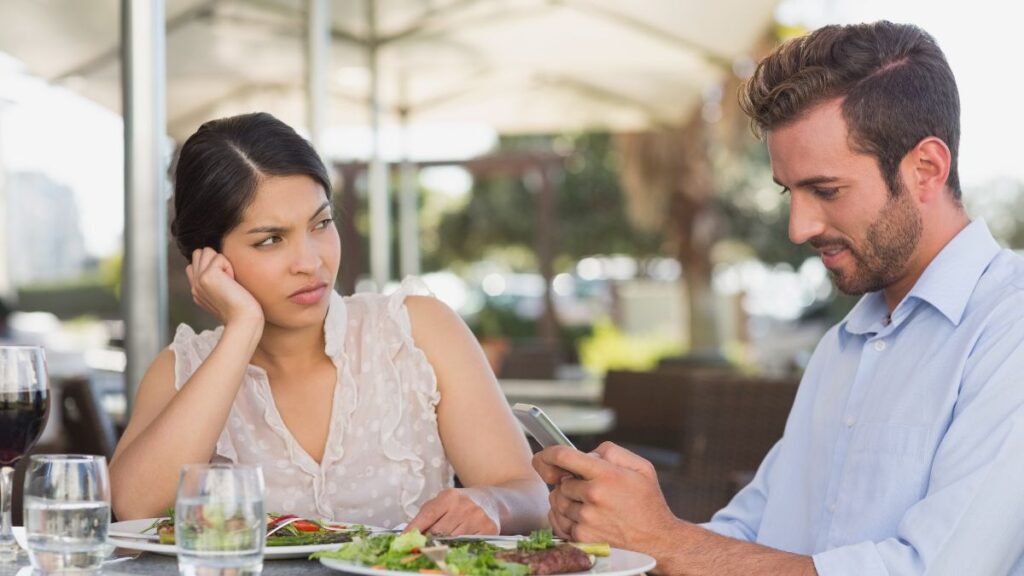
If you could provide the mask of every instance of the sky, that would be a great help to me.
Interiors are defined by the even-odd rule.
[[[982,189],[994,181],[1010,179],[1024,181],[1024,164],[1016,136],[1024,133],[1024,119],[1019,102],[1024,91],[1019,24],[1012,2],[1001,0],[973,0],[967,3],[948,0],[782,0],[776,16],[783,23],[814,28],[827,23],[843,23],[884,19],[917,24],[932,33],[946,53],[959,84],[962,104],[961,175],[970,205],[971,189]],[[122,123],[117,115],[62,88],[50,86],[26,73],[15,60],[0,54],[0,166],[9,171],[38,170],[73,188],[82,219],[87,251],[96,256],[105,256],[119,250],[123,226]],[[448,157],[484,152],[494,143],[494,134],[475,126],[459,130],[449,127],[428,127],[413,139],[413,150],[445,148]],[[370,141],[364,130],[330,132],[329,141],[337,142],[334,154],[340,157],[361,156],[358,143]],[[465,189],[467,182],[456,173],[440,171],[428,176],[436,187],[455,185]]]
[[[998,179],[1010,178],[1024,181],[1024,164],[1016,137],[1024,133],[1024,116],[1020,112],[1021,95],[1024,91],[1024,76],[1020,58],[1024,53],[1016,3],[997,0],[952,1],[946,0],[784,0],[777,11],[777,19],[806,25],[812,28],[828,23],[849,23],[884,19],[918,25],[933,35],[945,53],[957,80],[961,98],[960,174],[965,188],[983,187]]]
[[[109,255],[119,249],[123,227],[123,130],[120,116],[63,88],[55,88],[25,73],[17,61],[0,52],[0,167],[8,172],[25,171],[42,171],[54,180],[72,187],[81,216],[87,251],[96,256]]]

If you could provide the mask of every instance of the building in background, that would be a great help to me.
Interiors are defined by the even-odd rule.
[[[90,263],[79,221],[79,212],[72,189],[39,172],[14,172],[7,175],[4,185],[6,199],[5,236],[7,268],[6,277],[11,286],[16,287],[31,284],[57,282],[78,277],[86,270]]]

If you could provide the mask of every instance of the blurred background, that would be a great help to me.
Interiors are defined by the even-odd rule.
[[[787,200],[773,183],[766,152],[735,103],[737,88],[774,45],[823,25],[886,19],[917,24],[936,36],[958,79],[962,101],[961,178],[969,214],[984,218],[1005,247],[1024,247],[1024,168],[1016,141],[1024,131],[1018,23],[1006,2],[807,0],[249,0],[0,0],[0,341],[45,345],[54,389],[51,420],[40,448],[109,454],[128,415],[138,376],[181,321],[200,329],[215,325],[190,302],[183,260],[165,235],[173,186],[166,178],[178,147],[205,120],[259,109],[274,114],[310,138],[332,170],[343,255],[339,292],[391,291],[406,274],[421,275],[434,293],[461,314],[481,342],[509,400],[539,403],[585,448],[610,438],[637,450],[657,463],[671,505],[682,516],[701,521],[743,484],[781,431],[802,369],[821,334],[847,312],[855,300],[836,293],[817,256],[787,240]],[[157,10],[157,58],[127,69],[128,10]],[[159,125],[149,139],[150,179],[140,178],[138,128],[149,104]],[[132,204],[156,207],[157,220],[133,226]],[[157,286],[137,281],[129,292],[123,280],[152,267]],[[148,255],[124,251],[147,242],[157,248]],[[132,299],[155,302],[151,309],[130,307]]]

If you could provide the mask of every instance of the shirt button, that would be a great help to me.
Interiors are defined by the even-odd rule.
[[[874,344],[874,346],[875,350],[880,352],[886,349],[886,342],[883,340],[877,340]]]
[[[837,507],[838,506],[834,503],[833,503],[828,506],[828,509],[830,513],[834,513],[836,511]]]
[[[851,427],[855,424],[856,420],[854,416],[848,416],[845,420],[845,424],[847,427]]]

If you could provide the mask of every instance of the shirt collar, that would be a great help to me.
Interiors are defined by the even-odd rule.
[[[984,220],[979,219],[971,223],[956,235],[929,264],[911,290],[892,313],[892,324],[898,324],[907,317],[919,301],[928,303],[955,325],[959,325],[968,302],[981,276],[1001,248],[992,236]],[[848,336],[876,332],[888,311],[883,294],[879,292],[872,292],[863,297],[840,324],[840,340],[843,347]]]
[[[887,306],[882,292],[871,292],[863,296],[850,311],[840,324],[839,329],[840,345],[844,348],[849,337],[855,335],[863,335],[877,332],[882,326],[881,322],[888,312]]]

